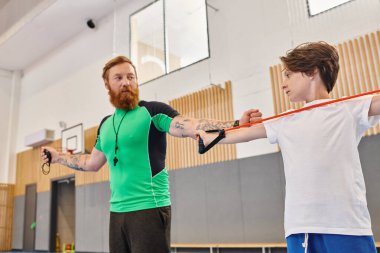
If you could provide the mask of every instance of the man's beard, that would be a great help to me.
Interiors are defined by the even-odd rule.
[[[127,110],[131,110],[135,108],[138,104],[139,100],[139,92],[138,88],[134,89],[130,86],[126,86],[128,87],[124,88],[118,92],[115,92],[110,89],[112,88],[109,88],[109,92],[108,93],[110,97],[110,101],[113,106],[117,108]]]

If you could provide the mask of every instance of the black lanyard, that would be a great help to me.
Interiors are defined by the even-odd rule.
[[[115,113],[113,116],[113,127],[115,134],[116,138],[115,136],[115,152],[113,160],[114,164],[115,167],[118,161],[118,159],[116,155],[117,155],[118,145],[118,135],[120,128],[121,125],[123,120],[125,117],[127,113],[126,111],[120,122],[118,127],[117,131],[116,131],[114,119],[115,117]]]

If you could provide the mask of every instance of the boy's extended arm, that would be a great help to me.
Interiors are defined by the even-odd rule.
[[[51,153],[52,157],[51,163],[58,163],[66,166],[72,169],[80,171],[98,171],[106,162],[106,158],[104,154],[100,151],[93,147],[91,154],[83,154],[73,155],[65,153],[61,153],[50,147],[41,147],[41,157],[45,162],[49,162],[47,158],[43,151],[45,149]]]
[[[253,140],[267,137],[266,132],[264,125],[264,124],[260,123],[262,124],[253,125],[250,127],[239,128],[239,129],[227,132],[225,138],[220,141],[219,143],[224,144],[230,144],[246,142]],[[197,131],[198,135],[203,139],[203,143],[207,146],[217,137],[217,134],[211,133],[207,133],[203,131]]]
[[[371,116],[380,115],[380,95],[377,95],[373,96],[370,108],[368,114],[368,116]]]
[[[221,140],[221,143],[228,144],[247,142],[257,139],[265,138],[267,137],[266,132],[264,125],[264,124],[260,123],[262,124],[253,125],[250,127],[241,128],[233,131],[227,132],[225,138]]]

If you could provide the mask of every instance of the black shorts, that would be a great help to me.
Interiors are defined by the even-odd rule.
[[[109,243],[110,253],[148,253],[152,252],[157,253],[170,253],[170,236],[171,214],[171,206],[162,207],[144,210],[120,213],[110,212]]]

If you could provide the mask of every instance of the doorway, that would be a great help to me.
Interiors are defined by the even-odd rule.
[[[69,177],[65,178],[54,181],[52,181],[52,191],[50,232],[49,249],[50,252],[62,252],[64,249],[67,252],[74,251],[75,245],[75,179],[74,175]]]

